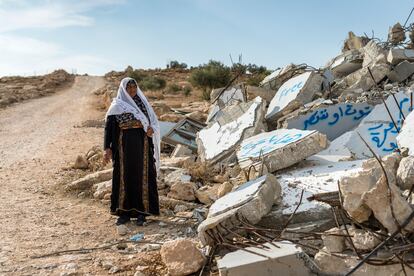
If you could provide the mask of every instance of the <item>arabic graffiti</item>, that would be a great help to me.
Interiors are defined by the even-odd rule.
[[[258,157],[262,154],[265,154],[273,150],[284,146],[290,143],[298,140],[303,137],[303,133],[294,132],[296,133],[289,133],[269,135],[270,136],[255,140],[254,140],[242,146],[238,154],[238,158],[241,159],[253,157]]]
[[[336,112],[330,113],[325,109],[315,111],[309,118],[304,121],[303,129],[305,130],[310,129],[310,126],[318,124],[319,122],[327,120],[327,124],[330,126],[337,124],[340,119],[347,117],[352,116],[352,120],[356,121],[360,120],[369,114],[372,110],[372,106],[365,106],[359,109],[355,108],[353,104],[348,104],[345,106],[338,106]]]
[[[283,89],[280,93],[279,98],[279,100],[283,97],[287,96],[289,94],[298,92],[303,86],[303,81],[301,81],[297,83],[290,87],[287,87]]]
[[[385,152],[391,152],[398,148],[396,141],[396,137],[401,129],[403,122],[403,118],[402,113],[398,111],[399,115],[398,114],[398,118],[399,119],[395,118],[396,127],[393,122],[381,123],[375,125],[368,128],[370,139],[373,143],[380,151]],[[399,103],[400,109],[405,113],[410,113],[414,108],[410,106],[408,97],[402,99]]]

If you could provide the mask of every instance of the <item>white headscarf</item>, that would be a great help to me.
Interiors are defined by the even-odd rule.
[[[122,79],[120,84],[116,98],[114,98],[106,114],[105,120],[110,115],[117,115],[125,113],[132,113],[135,118],[141,122],[146,133],[149,126],[151,126],[154,132],[152,138],[154,146],[154,155],[156,166],[157,174],[159,173],[160,165],[160,129],[159,122],[157,116],[145,96],[140,89],[138,85],[134,79],[127,77]],[[126,90],[127,83],[132,79],[137,85],[137,95],[139,96],[146,107],[150,119],[150,123],[143,112],[138,107],[135,102]]]

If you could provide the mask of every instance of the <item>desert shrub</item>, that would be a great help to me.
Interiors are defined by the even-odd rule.
[[[174,61],[170,61],[168,65],[167,63],[167,68],[176,69],[185,69],[187,68],[187,64],[185,63],[181,63],[176,60],[172,60]]]
[[[191,94],[192,90],[193,89],[189,86],[185,86],[183,89],[183,94],[187,97]]]
[[[203,99],[208,100],[210,96],[209,90],[225,86],[230,80],[231,74],[230,68],[226,66],[220,62],[212,60],[208,63],[200,66],[192,72],[190,77],[190,81],[194,86],[199,87],[203,89]]]
[[[183,89],[178,85],[174,83],[173,83],[169,85],[167,89],[168,91],[168,92],[172,93],[176,93],[181,90]]]
[[[160,90],[166,87],[166,82],[164,78],[153,76],[146,76],[140,81],[139,82],[140,89],[141,88],[145,90]]]

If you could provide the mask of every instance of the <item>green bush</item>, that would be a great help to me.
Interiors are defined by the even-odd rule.
[[[192,90],[193,89],[189,86],[185,86],[183,89],[183,92],[186,97],[187,97],[191,94]]]
[[[167,68],[176,69],[185,69],[187,68],[187,64],[185,63],[181,63],[175,60],[174,61],[170,61],[170,62],[171,63],[167,64]]]
[[[181,90],[183,89],[178,85],[174,83],[172,84],[170,84],[167,89],[168,91],[168,92],[172,93],[176,93]]]
[[[203,95],[203,99],[208,100],[210,96],[209,95],[210,90],[214,88],[218,88],[227,85],[231,77],[231,73],[230,68],[226,66],[220,62],[212,60],[210,60],[208,64],[203,64],[205,65],[200,66],[191,73],[190,81],[194,86],[202,88],[204,90]]]
[[[162,89],[166,87],[166,82],[163,78],[159,77],[151,76],[145,76],[140,82],[139,80],[139,85],[141,89],[148,90],[158,90]]]

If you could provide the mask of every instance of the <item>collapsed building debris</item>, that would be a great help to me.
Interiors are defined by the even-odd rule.
[[[311,101],[316,93],[320,91],[323,79],[321,75],[315,72],[310,71],[294,77],[288,80],[280,87],[270,103],[265,117],[269,125],[274,125],[277,123],[277,119],[286,114]]]
[[[162,142],[175,146],[181,144],[186,146],[192,150],[197,151],[196,137],[196,133],[202,129],[205,125],[202,123],[189,118],[185,118],[177,123],[169,132],[162,137]]]
[[[223,111],[224,113],[220,119],[220,120],[198,132],[197,137],[198,152],[200,157],[203,162],[215,163],[226,158],[231,158],[231,155],[234,154],[234,148],[238,145],[245,139],[254,135],[262,131],[266,130],[266,126],[263,122],[265,107],[262,98],[256,97],[255,99],[247,103],[226,107]]]

